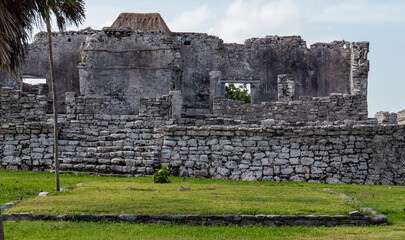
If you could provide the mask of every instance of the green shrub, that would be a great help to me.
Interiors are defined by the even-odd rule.
[[[156,169],[156,171],[153,175],[153,179],[154,183],[170,183],[170,181],[168,177],[169,175],[169,166],[165,164],[162,164],[162,167],[160,169]]]
[[[250,103],[251,101],[251,96],[249,92],[248,93],[247,85],[245,84],[240,85],[242,86],[236,87],[234,83],[229,83],[228,87],[227,85],[226,88],[226,98],[241,101],[245,101],[243,102]]]

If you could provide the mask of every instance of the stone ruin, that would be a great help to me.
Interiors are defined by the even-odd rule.
[[[159,14],[144,14],[122,13],[112,26],[97,30],[88,29],[52,34],[58,102],[61,169],[65,171],[86,172],[107,175],[141,176],[150,175],[163,163],[170,165],[172,175],[180,176],[244,180],[287,181],[362,184],[405,184],[405,112],[394,113],[380,112],[373,118],[368,118],[367,97],[368,59],[369,43],[340,41],[312,44],[309,49],[300,36],[271,36],[247,39],[244,44],[225,44],[220,38],[201,33],[185,33],[171,32]],[[53,144],[50,89],[46,84],[39,85],[19,84],[4,72],[0,72],[1,97],[0,106],[0,169],[49,170],[53,169]],[[20,69],[23,75],[45,78],[49,82],[46,33],[39,33],[28,47],[26,58]],[[245,83],[250,85],[252,104],[225,98],[225,86],[229,83]]]

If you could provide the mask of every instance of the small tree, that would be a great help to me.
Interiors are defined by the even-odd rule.
[[[226,88],[226,98],[241,101],[245,101],[243,102],[250,103],[251,101],[251,96],[247,88],[247,86],[245,83],[237,87],[233,83],[229,83],[228,87],[227,85]]]
[[[165,164],[162,164],[162,167],[160,169],[156,169],[156,171],[153,175],[152,180],[153,178],[154,183],[170,183],[170,181],[168,177],[169,175],[169,166]]]

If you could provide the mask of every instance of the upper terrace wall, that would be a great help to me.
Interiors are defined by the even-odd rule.
[[[172,43],[172,39],[165,36],[163,32],[134,32],[128,28],[118,29],[105,28],[103,31],[86,40],[82,50],[82,62],[80,65],[80,88],[81,94],[88,96],[110,96],[116,100],[118,106],[113,112],[117,114],[138,114],[140,99],[147,97],[158,97],[166,95],[178,85],[179,73],[181,68],[180,55],[176,46]]]
[[[65,108],[64,104],[65,92],[73,92],[80,93],[79,84],[79,71],[77,67],[81,61],[80,52],[80,47],[86,38],[97,32],[88,28],[80,31],[53,32],[51,36],[53,48],[53,53],[54,71],[57,91],[58,109],[59,112],[64,112]],[[51,94],[49,65],[47,32],[41,32],[36,34],[33,42],[27,45],[26,57],[21,66],[20,69],[22,76],[28,75],[40,78],[45,78],[49,88],[49,99],[51,99],[50,94]],[[15,89],[19,89],[14,80],[3,72],[0,72],[0,85],[4,85],[6,87],[12,87]]]
[[[283,120],[294,123],[299,122],[309,122],[324,121],[335,122],[333,121],[343,122],[344,120],[361,121],[367,120],[368,116],[367,105],[367,99],[361,95],[337,94],[331,94],[330,96],[324,97],[300,97],[298,101],[282,102],[277,101],[273,102],[264,102],[260,104],[247,104],[241,101],[236,101],[220,97],[215,97],[213,103],[213,115],[217,117],[222,117],[250,121],[260,121],[266,119],[270,119]]]
[[[65,92],[73,92],[80,93],[79,78],[79,72],[77,67],[81,61],[80,54],[80,47],[86,38],[96,32],[90,29],[86,29],[76,32],[72,31],[60,33],[52,33],[53,56],[55,80],[56,82],[58,106],[58,111],[63,112],[65,109],[64,104]],[[48,44],[46,32],[41,32],[35,36],[35,41],[28,45],[26,58],[21,69],[23,75],[31,75],[45,78],[49,87],[49,95],[51,93],[49,67],[48,52]]]
[[[308,49],[305,42],[298,36],[285,37],[271,36],[246,40],[244,44],[226,44],[218,37],[197,33],[173,33],[170,37],[159,31],[141,32],[123,28],[107,28],[88,39],[82,48],[82,61],[80,65],[80,80],[81,94],[89,96],[114,96],[129,108],[118,112],[128,114],[137,113],[139,108],[139,99],[143,97],[157,97],[168,94],[169,90],[178,90],[182,91],[183,105],[187,114],[202,110],[205,114],[210,107],[210,98],[212,94],[210,72],[220,72],[219,78],[215,80],[218,88],[223,88],[226,82],[251,83],[252,103],[268,102],[277,100],[277,77],[281,74],[291,74],[295,80],[295,100],[300,96],[327,96],[332,93],[361,94],[366,96],[368,65],[367,55],[368,51],[368,42],[352,43],[344,41],[337,41],[327,44],[314,44]],[[223,90],[219,89],[217,93],[222,94]]]
[[[298,36],[281,37],[277,36],[268,36],[264,38],[254,38],[246,40],[244,44],[225,44],[220,38],[200,33],[173,33],[168,35],[161,31],[140,32],[125,28],[106,28],[101,31],[87,29],[76,32],[53,33],[52,38],[54,50],[55,76],[58,91],[59,111],[64,111],[64,93],[69,92],[89,96],[111,96],[115,101],[114,114],[138,114],[140,98],[159,97],[173,90],[181,90],[185,114],[208,113],[210,108],[210,97],[214,96],[210,85],[216,84],[218,89],[215,94],[223,95],[225,82],[251,83],[252,101],[255,104],[277,100],[277,79],[280,74],[289,74],[293,76],[295,84],[294,101],[300,96],[327,96],[332,93],[357,94],[367,95],[368,54],[368,42],[355,42],[337,41],[330,43],[317,43],[307,49],[305,41]],[[22,74],[46,78],[49,84],[49,74],[46,33],[38,33],[33,43],[29,44],[26,59],[21,68]],[[9,79],[3,76],[2,83],[17,88]],[[213,81],[210,77],[210,72],[220,72],[219,77]]]
[[[114,97],[110,96],[93,97],[87,96],[77,96],[74,92],[66,93],[66,102],[67,108],[66,115],[68,119],[75,119],[81,115],[95,115],[99,116],[104,115],[118,115],[114,114],[117,108],[116,102]],[[157,98],[141,98],[140,101],[139,115],[144,116],[153,117],[154,119],[167,120],[171,117],[171,107],[172,107],[171,103],[172,97],[167,95]]]
[[[177,33],[177,39],[181,48],[181,52],[183,71],[181,82],[184,104],[186,108],[195,108],[202,107],[208,108],[210,91],[210,72],[219,71],[220,75],[214,84],[218,87],[217,93],[223,96],[225,83],[230,82],[251,84],[252,103],[268,102],[277,100],[277,77],[281,74],[291,74],[295,80],[295,101],[300,96],[327,96],[333,93],[360,94],[367,95],[367,80],[364,84],[364,77],[367,78],[368,68],[368,62],[367,58],[368,48],[368,42],[358,42],[352,43],[344,41],[336,41],[328,44],[324,43],[318,43],[313,45],[308,49],[304,40],[297,36],[282,37],[276,36],[268,36],[264,38],[255,38],[246,40],[244,44],[227,44],[217,37],[194,33]],[[354,91],[361,88],[363,91]]]
[[[304,40],[297,36],[286,37],[270,36],[263,38],[254,38],[246,40],[244,44],[227,44],[217,37],[204,34],[188,33],[177,33],[177,39],[181,48],[183,66],[182,83],[183,96],[186,107],[191,106],[208,105],[209,91],[209,71],[221,71],[220,82],[228,82],[251,83],[253,104],[277,100],[277,75],[282,74],[293,74],[297,85],[296,97],[301,96],[327,96],[331,93],[350,93],[351,51],[351,42],[337,41],[327,44],[313,44],[309,50]]]

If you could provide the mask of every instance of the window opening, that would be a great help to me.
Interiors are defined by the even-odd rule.
[[[24,75],[22,78],[23,82],[29,84],[33,85],[40,84],[46,84],[46,78],[36,76]]]
[[[234,83],[228,82],[230,83],[225,83],[226,97],[226,98],[240,101],[244,101],[246,103],[251,103],[251,88],[250,83]]]

